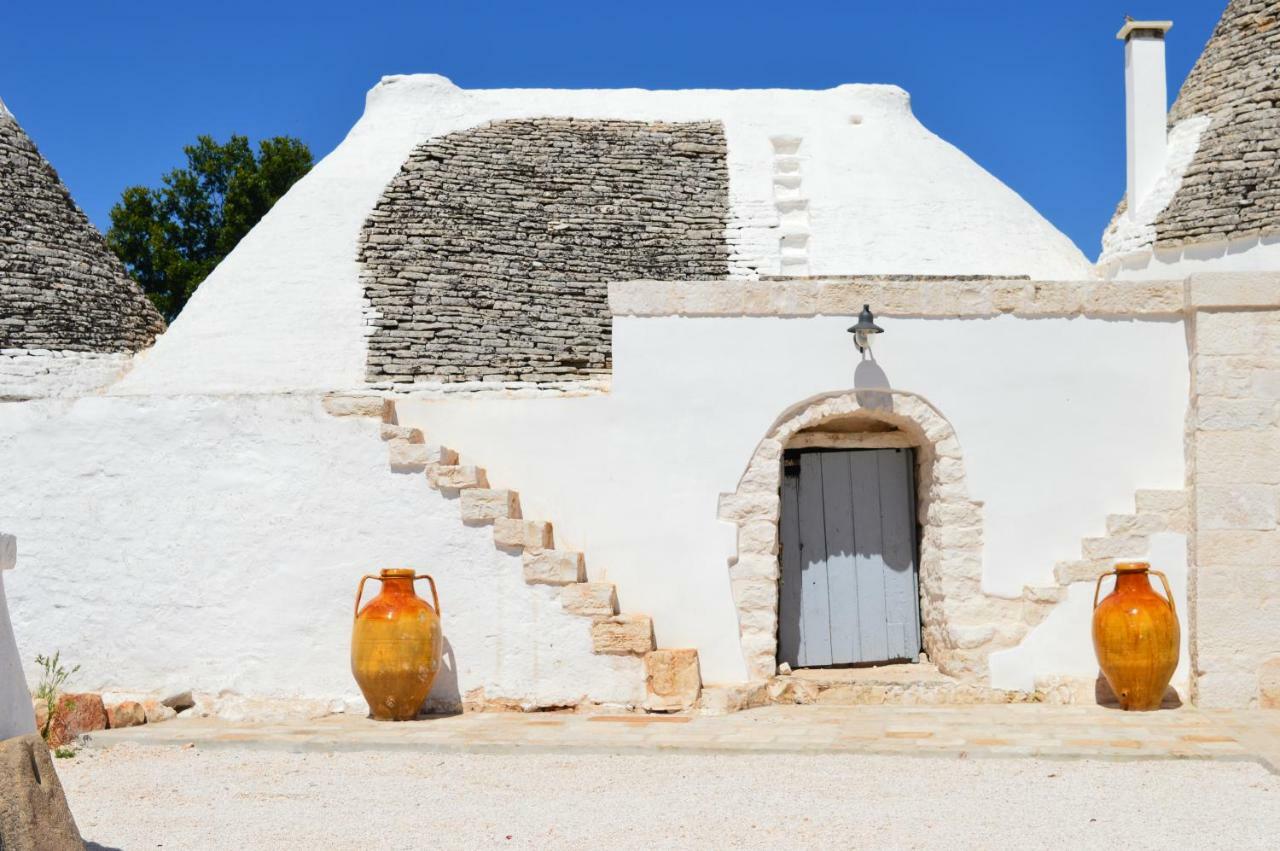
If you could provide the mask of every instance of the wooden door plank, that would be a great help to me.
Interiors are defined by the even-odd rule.
[[[832,665],[830,634],[827,557],[824,526],[822,465],[820,453],[801,453],[800,459],[801,465],[798,494],[801,567],[803,578],[801,596],[801,612],[802,630],[799,661],[800,666]]]
[[[884,562],[886,613],[890,642],[888,658],[913,659],[919,655],[919,604],[916,580],[915,549],[916,527],[913,490],[914,464],[912,454],[909,450],[879,450],[879,487],[882,510],[882,547]]]
[[[850,457],[861,453],[847,451],[821,452],[822,468],[823,504],[827,565],[831,651],[832,664],[847,664],[861,661],[863,657],[859,613],[860,585],[855,566],[855,520],[853,504],[854,487],[850,473]]]
[[[880,499],[879,457],[892,449],[851,452],[848,461],[851,472],[854,524],[857,537],[857,551],[855,562],[858,587],[857,609],[861,641],[861,655],[859,661],[883,661],[889,659],[885,597],[885,571],[882,536],[882,509]]]
[[[803,625],[801,604],[803,576],[801,558],[798,500],[799,470],[784,474],[781,489],[780,535],[781,539],[781,577],[779,594],[778,663],[787,663],[794,667],[799,667]]]

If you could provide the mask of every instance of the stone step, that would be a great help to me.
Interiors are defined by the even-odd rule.
[[[1088,560],[1137,558],[1147,554],[1149,547],[1149,540],[1144,536],[1130,535],[1125,536],[1086,538],[1082,539],[1081,548],[1082,556]]]
[[[433,487],[443,490],[462,490],[472,488],[488,488],[488,482],[485,469],[469,465],[460,466],[455,464],[443,464],[428,469],[428,480]]]
[[[592,624],[593,649],[595,653],[615,655],[642,655],[654,649],[654,643],[651,617],[643,615],[617,615],[612,617],[599,619]]]
[[[385,441],[401,440],[413,444],[420,444],[425,442],[424,434],[420,429],[388,423],[382,423],[381,428],[381,438]]]
[[[610,617],[617,614],[618,610],[615,586],[611,583],[576,582],[563,587],[560,598],[562,606],[565,610],[574,614],[595,617]]]
[[[515,491],[501,489],[469,488],[461,491],[461,514],[463,522],[472,525],[482,525],[492,523],[499,519],[520,518],[520,509],[518,495]]]
[[[1138,535],[1146,536],[1170,530],[1167,517],[1161,514],[1120,514],[1106,516],[1107,536],[1129,536]]]
[[[1102,574],[1112,569],[1113,563],[1108,560],[1075,560],[1056,563],[1054,571],[1055,581],[1062,585],[1066,585],[1077,582],[1093,582]]]
[[[530,584],[558,585],[563,586],[584,582],[585,578],[585,565],[583,553],[576,551],[547,549],[549,550],[526,550],[523,557],[523,569],[525,581]]]
[[[413,442],[397,438],[389,442],[389,460],[392,471],[419,473],[437,466],[456,464],[457,456],[454,451],[445,447],[429,445],[419,442]]]
[[[554,548],[552,526],[549,522],[509,518],[497,518],[494,523],[494,538],[496,546],[511,549],[548,550]]]
[[[698,651],[694,649],[656,649],[645,654],[646,694],[643,706],[649,712],[677,712],[692,709],[696,704],[701,694],[701,682]]]
[[[777,704],[825,705],[832,706],[887,705],[960,705],[1026,703],[1041,702],[1041,696],[1034,692],[1009,691],[979,685],[954,682],[906,682],[900,681],[818,682],[792,677],[776,677],[768,682],[767,691],[769,702]]]

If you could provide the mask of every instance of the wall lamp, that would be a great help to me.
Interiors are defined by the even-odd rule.
[[[847,329],[854,337],[855,345],[860,353],[869,351],[876,335],[883,333],[884,329],[875,324],[875,318],[868,305],[864,305],[855,325]]]

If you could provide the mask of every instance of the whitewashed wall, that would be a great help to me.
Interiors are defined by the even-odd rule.
[[[17,534],[23,545],[23,568],[8,575],[9,605],[23,660],[60,649],[68,663],[83,665],[72,687],[129,692],[189,689],[216,694],[325,699],[364,708],[348,668],[351,609],[359,576],[382,567],[407,566],[434,574],[440,587],[450,670],[441,673],[432,697],[446,703],[479,686],[488,696],[545,705],[575,701],[588,694],[597,700],[629,702],[643,695],[643,676],[638,659],[592,655],[588,619],[563,613],[553,589],[525,585],[519,558],[494,549],[491,528],[463,526],[455,502],[430,489],[422,475],[392,474],[374,420],[328,417],[316,399],[277,396],[195,397],[13,402],[0,405],[0,462],[7,497],[0,501],[0,527]]]
[[[1079,558],[1081,537],[1102,535],[1107,513],[1131,513],[1136,489],[1180,489],[1184,486],[1183,427],[1188,391],[1187,352],[1182,322],[1074,319],[886,320],[875,363],[856,368],[847,319],[681,318],[616,319],[613,393],[583,398],[428,400],[400,404],[401,418],[489,470],[493,485],[519,489],[526,517],[553,520],[562,544],[586,551],[589,575],[617,582],[622,609],[651,614],[660,646],[697,646],[707,682],[732,681],[745,676],[726,567],[735,547],[733,527],[715,519],[718,494],[733,491],[756,444],[783,409],[814,394],[877,380],[877,365],[893,388],[923,394],[951,421],[962,444],[971,496],[985,502],[985,590],[1016,596],[1024,585],[1051,585],[1054,562]],[[1077,638],[1088,646],[1087,620]]]
[[[0,740],[36,732],[29,691],[21,666],[21,655],[10,624],[5,589],[4,575],[16,565],[16,542],[13,536],[0,532]]]

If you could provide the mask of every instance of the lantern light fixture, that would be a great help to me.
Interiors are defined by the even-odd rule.
[[[855,345],[860,353],[869,351],[876,335],[883,333],[884,329],[875,324],[875,317],[867,304],[863,308],[858,317],[857,323],[846,330],[854,335]]]

